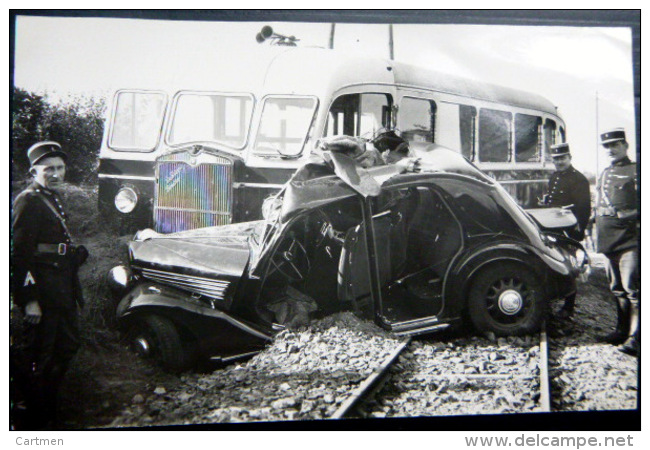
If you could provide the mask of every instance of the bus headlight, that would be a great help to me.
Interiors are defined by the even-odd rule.
[[[133,281],[133,275],[130,269],[124,266],[120,265],[112,268],[107,275],[109,287],[114,293],[121,293],[127,290],[131,285]]]
[[[122,213],[127,214],[133,211],[137,204],[138,200],[138,196],[136,192],[133,188],[129,187],[122,187],[117,193],[114,200],[115,205],[116,209]]]

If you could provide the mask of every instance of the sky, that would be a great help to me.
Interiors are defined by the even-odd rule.
[[[598,173],[610,162],[597,141],[599,132],[618,126],[626,128],[631,148],[635,148],[631,29],[625,28],[541,27],[476,25],[395,24],[394,29],[394,59],[440,71],[541,94],[558,106],[566,124],[575,167],[585,172]],[[263,25],[269,24],[279,33],[296,36],[301,46],[329,46],[330,23],[161,21],[134,19],[34,17],[18,16],[16,26],[14,82],[16,86],[38,93],[47,92],[54,99],[76,94],[93,95],[108,95],[112,89],[127,87],[145,87],[171,67],[188,67],[208,54],[228,61],[260,48],[254,37]],[[388,58],[388,24],[336,24],[334,48]]]

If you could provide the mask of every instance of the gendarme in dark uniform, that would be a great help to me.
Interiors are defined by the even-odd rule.
[[[568,236],[578,241],[583,241],[591,212],[591,202],[589,182],[584,175],[572,166],[572,158],[568,142],[551,146],[551,154],[556,170],[549,179],[548,192],[544,199],[544,205],[550,207],[569,208],[577,219],[577,227],[566,231]],[[573,293],[566,297],[564,304],[557,316],[561,318],[569,318],[574,313],[577,284]]]
[[[597,188],[598,199],[595,211],[597,236],[596,243],[597,251],[606,255],[608,261],[607,272],[611,291],[616,298],[617,322],[615,331],[603,339],[614,344],[625,342],[618,348],[628,354],[638,354],[639,312],[638,281],[638,215],[637,192],[637,165],[627,157],[628,145],[624,130],[620,128],[601,134],[601,143],[609,154],[612,164],[604,170],[599,179]]]
[[[66,156],[58,143],[48,141],[36,144],[27,151],[31,166],[30,172],[34,178],[32,184],[18,195],[13,204],[12,238],[13,252],[13,303],[24,311],[25,324],[23,333],[12,352],[12,362],[16,383],[26,400],[28,414],[26,426],[30,428],[39,428],[54,420],[57,390],[70,361],[78,349],[77,308],[83,306],[83,298],[77,273],[78,268],[87,255],[85,249],[74,247],[67,225],[67,216],[60,197],[54,190],[64,181]]]
[[[548,185],[548,196],[546,200],[545,205],[549,207],[569,207],[577,219],[579,229],[569,233],[570,237],[579,241],[584,239],[585,230],[587,226],[591,212],[591,201],[589,183],[586,177],[571,165],[571,156],[568,142],[553,146],[551,149],[551,154],[557,170],[551,175]]]

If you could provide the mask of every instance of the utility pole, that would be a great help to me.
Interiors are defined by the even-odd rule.
[[[599,138],[600,134],[599,129],[599,98],[598,91],[596,91],[596,131],[595,135],[596,141],[596,179],[598,180],[600,174],[599,165]]]
[[[390,60],[394,60],[394,50],[393,31],[393,25],[389,23],[389,58]]]
[[[333,49],[334,47],[335,26],[335,23],[332,23],[331,25],[329,43],[329,49]]]

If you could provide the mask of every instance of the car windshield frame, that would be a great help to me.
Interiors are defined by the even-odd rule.
[[[264,230],[260,234],[255,233],[249,237],[249,245],[251,249],[251,257],[249,269],[251,273],[255,271],[259,262],[262,258],[274,244],[278,237],[283,231],[287,224],[282,222],[281,205],[283,200],[284,192],[281,192],[276,199],[280,206],[276,208],[270,209],[269,217],[266,217],[263,221],[264,225],[261,229]],[[255,232],[259,229],[256,228]]]
[[[260,102],[261,108],[259,122],[251,148],[251,153],[258,157],[281,157],[291,159],[298,158],[303,155],[306,144],[314,127],[319,104],[319,98],[313,95],[283,95],[273,94],[264,96]],[[290,139],[300,141],[300,147],[298,152],[292,153],[283,152],[279,147],[265,146],[260,149],[260,142],[263,136],[261,134],[267,124],[266,120],[269,114],[267,107],[272,100],[311,100],[313,103],[309,109],[309,113],[305,115],[305,128],[295,133],[295,136],[289,136]],[[275,122],[280,123],[281,132],[286,132],[287,126],[287,118],[282,119],[274,119]],[[276,139],[287,139],[287,136],[281,136]],[[275,139],[268,135],[267,139]]]
[[[202,143],[210,143],[241,151],[245,148],[249,140],[256,103],[255,97],[252,93],[244,92],[197,91],[192,91],[186,90],[177,92],[174,97],[172,103],[172,108],[169,121],[165,137],[166,144],[172,147],[180,147],[193,144]],[[250,108],[242,113],[246,116],[240,117],[239,126],[245,128],[240,130],[241,141],[234,144],[226,140],[221,140],[214,138],[204,139],[200,138],[194,139],[178,139],[174,138],[174,133],[177,132],[177,121],[179,117],[179,105],[182,99],[190,96],[201,98],[216,98],[221,97],[225,99],[245,99],[250,101]],[[196,110],[189,115],[189,120],[196,117],[197,113]],[[226,106],[224,100],[223,112],[225,118],[229,117],[225,110]],[[213,101],[213,114],[216,107]],[[222,123],[222,125],[225,131],[226,124]],[[212,125],[217,125],[215,121]]]

